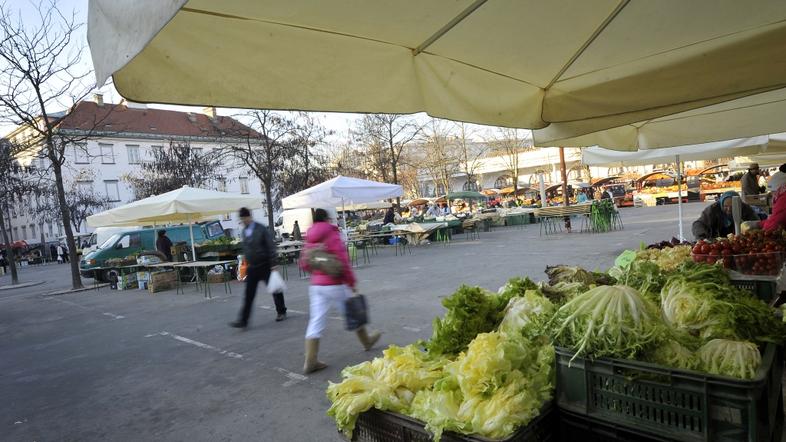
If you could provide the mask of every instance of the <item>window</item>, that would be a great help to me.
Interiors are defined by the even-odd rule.
[[[217,190],[222,192],[226,192],[227,188],[227,182],[225,178],[221,178],[217,180]]]
[[[149,156],[151,160],[155,160],[157,156],[160,156],[163,152],[163,146],[157,145],[153,145],[155,146],[151,146],[151,148],[149,152]]]
[[[20,239],[18,235],[19,235],[18,227],[14,227],[13,229],[14,233],[13,238],[16,240]]]
[[[27,226],[22,226],[22,237],[20,239],[24,240],[27,239]]]
[[[240,186],[240,190],[242,194],[249,194],[248,179],[247,177],[241,177],[239,178]]]
[[[14,202],[11,207],[12,217],[15,218],[17,217],[17,214],[16,205]]]
[[[127,145],[128,163],[131,164],[140,164],[140,149],[138,145]]]
[[[115,162],[113,149],[113,145],[109,144],[99,144],[101,157],[102,159],[102,164],[114,164]]]
[[[93,182],[91,181],[77,181],[76,186],[77,186],[77,190],[81,193],[92,193],[93,186]]]
[[[466,191],[477,191],[480,189],[476,180],[471,180],[473,181],[466,181],[463,186],[463,190]]]
[[[52,222],[48,222],[47,224],[48,230],[48,234],[50,237],[53,236],[53,226]]]
[[[122,236],[115,247],[119,249],[131,248],[141,247],[142,243],[141,238],[141,233],[133,233]]]
[[[90,161],[87,144],[81,143],[74,146],[75,158],[75,164],[89,164]]]
[[[120,201],[119,195],[118,180],[105,180],[104,182],[105,186],[106,194],[110,202],[115,202]]]
[[[36,238],[36,228],[35,224],[30,224],[31,237],[34,238]]]
[[[57,227],[57,235],[60,236],[63,234],[63,227],[58,222]]]
[[[496,179],[494,187],[498,189],[504,189],[502,188],[513,186],[513,180],[511,176],[509,175],[502,175]]]

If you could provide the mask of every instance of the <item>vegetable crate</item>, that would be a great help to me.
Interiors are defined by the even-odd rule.
[[[358,417],[351,441],[356,442],[433,442],[433,436],[424,429],[424,425],[421,421],[396,413],[377,410],[372,408]],[[526,426],[521,428],[510,437],[498,442],[557,442],[554,431],[558,416],[556,408],[550,403]],[[480,437],[463,435],[445,431],[441,437],[441,442],[485,442],[491,440]]]
[[[562,410],[641,433],[673,440],[715,442],[729,441],[770,442],[775,439],[777,423],[783,415],[782,397],[783,348],[768,343],[763,354],[761,365],[754,380],[742,380],[692,371],[674,369],[645,362],[615,359],[599,359],[593,360],[577,357],[571,361],[575,353],[563,348],[556,348],[557,406]]]
[[[559,442],[618,442],[672,442],[668,440],[643,434],[639,431],[613,424],[608,424],[597,420],[572,413],[561,411],[559,413],[559,424],[555,431],[559,436]]]
[[[776,301],[779,294],[777,289],[778,285],[777,280],[758,280],[760,279],[742,280],[732,279],[731,282],[734,286],[751,292],[759,299],[766,303],[771,304]]]

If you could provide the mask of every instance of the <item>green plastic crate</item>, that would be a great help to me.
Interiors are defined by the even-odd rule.
[[[769,343],[763,352],[762,363],[754,380],[740,380],[698,372],[674,369],[644,362],[614,359],[586,359],[577,357],[571,361],[575,353],[563,348],[556,348],[556,373],[557,379],[556,402],[559,409],[662,438],[692,442],[771,442],[776,431],[776,423],[783,412],[782,398],[783,348]]]
[[[359,415],[351,442],[433,442],[433,436],[425,430],[422,422],[407,416],[396,413],[372,409]],[[510,437],[498,442],[557,442],[554,430],[558,418],[556,408],[550,401],[533,420],[526,426],[521,428]],[[444,432],[441,439],[442,442],[489,442],[492,440],[480,437],[463,435],[450,432]]]

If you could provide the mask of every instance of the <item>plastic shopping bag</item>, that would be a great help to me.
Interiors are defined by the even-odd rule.
[[[267,290],[269,294],[279,293],[283,293],[286,289],[286,285],[281,275],[277,270],[273,270],[270,275],[269,279],[267,283]]]

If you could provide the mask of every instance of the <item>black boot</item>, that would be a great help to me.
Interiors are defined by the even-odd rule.
[[[283,321],[286,317],[286,313],[287,309],[285,305],[283,292],[277,292],[273,294],[273,297],[277,313],[276,321],[278,322]]]

